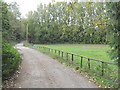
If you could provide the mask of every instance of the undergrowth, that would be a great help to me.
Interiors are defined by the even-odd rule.
[[[2,78],[3,82],[9,78],[15,71],[18,67],[22,59],[21,59],[20,55],[16,49],[14,47],[13,49],[13,44],[11,44],[4,40],[2,40]]]

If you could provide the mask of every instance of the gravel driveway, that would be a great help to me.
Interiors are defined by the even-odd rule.
[[[60,63],[56,60],[55,60],[48,56],[44,54],[39,52],[39,51],[26,47],[24,47],[22,43],[15,45],[16,48],[20,49],[20,50],[23,55],[23,60],[21,65],[22,69],[19,71],[21,72],[18,77],[15,81],[15,88],[96,88],[98,87],[91,82],[90,82],[84,77],[77,73],[71,68],[66,66],[65,65]]]

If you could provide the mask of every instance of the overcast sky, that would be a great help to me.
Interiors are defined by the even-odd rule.
[[[43,4],[48,4],[53,1],[52,0],[4,0],[5,2],[7,2],[7,3],[11,3],[11,2],[17,2],[18,5],[19,5],[19,9],[22,15],[22,17],[26,17],[26,14],[28,13],[28,11],[31,11],[31,10],[34,11],[34,10],[37,10],[37,5],[39,5],[40,3],[43,3]],[[66,1],[68,2],[72,0],[55,0],[56,2]],[[110,1],[119,1],[119,0],[110,0]],[[86,0],[78,0],[78,1],[86,1]],[[93,1],[100,1],[100,0],[93,0]],[[88,2],[89,0],[87,0]],[[109,0],[107,0],[108,2]],[[91,0],[90,0],[91,1]]]
[[[48,3],[53,1],[51,0],[3,0],[8,3],[15,2],[17,2],[18,6],[19,4],[19,9],[22,15],[22,17],[26,17],[26,15],[28,12],[29,11],[33,10],[31,11],[36,10],[37,10],[37,5],[39,5],[41,3],[46,4],[50,4]],[[70,0],[55,0],[56,2],[61,1],[72,1]]]

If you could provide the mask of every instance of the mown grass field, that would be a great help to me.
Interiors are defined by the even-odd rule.
[[[115,87],[119,86],[117,85],[118,79],[117,81],[118,77],[118,69],[117,65],[105,64],[105,62],[103,67],[104,69],[104,76],[102,76],[102,63],[100,62],[90,60],[90,69],[89,71],[88,64],[88,60],[84,58],[83,59],[83,66],[81,69],[80,66],[81,61],[80,57],[76,56],[74,56],[74,61],[72,62],[77,63],[78,63],[79,67],[77,69],[84,72],[87,72],[90,76],[91,81],[95,81],[98,85],[102,85],[99,87],[105,87],[103,86],[111,87]],[[110,48],[109,45],[101,45],[85,44],[60,44],[48,45],[44,45],[36,44],[33,46],[41,47],[45,47],[61,50],[65,52],[68,52],[84,56],[96,59],[104,60],[105,61],[114,62],[114,60],[111,60],[107,52],[111,49]],[[71,61],[71,55],[67,56],[69,57],[69,61]],[[49,51],[45,50],[41,51],[44,52],[48,52],[49,54]],[[66,55],[64,53],[63,57],[66,59]],[[95,80],[94,78],[96,78],[96,82]],[[51,54],[53,54],[52,52]],[[58,52],[57,53],[58,55]]]
[[[55,49],[62,50],[66,52],[70,52],[76,54],[86,56],[92,58],[99,59],[107,61],[113,62],[113,60],[111,60],[107,52],[111,49],[110,48],[109,45],[99,45],[85,44],[62,44],[48,45],[43,45],[35,44],[35,46],[47,47]]]

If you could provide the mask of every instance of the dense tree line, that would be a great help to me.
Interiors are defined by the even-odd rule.
[[[107,2],[106,4],[108,12],[108,16],[110,19],[108,22],[108,24],[106,28],[111,32],[110,35],[111,36],[110,41],[110,45],[112,49],[111,49],[110,53],[111,59],[115,59],[115,60],[117,63],[119,68],[118,69],[118,80],[120,80],[120,74],[119,76],[120,72],[120,28],[119,30],[120,26],[120,2],[115,2],[109,3]],[[120,88],[120,82],[117,84],[119,84],[118,88]],[[112,25],[111,23],[112,21]]]
[[[110,41],[111,45],[110,43],[112,49],[111,53],[112,57],[112,59],[115,58],[120,57],[120,52],[117,51],[120,51],[120,32],[119,27],[120,29],[120,23],[119,25],[120,21],[120,16],[119,16],[120,14],[119,10],[120,12],[120,2],[115,2],[113,3],[106,3],[107,8],[108,12],[108,16],[110,19],[108,22],[108,24],[106,28],[109,30],[110,33],[111,31],[110,36],[111,36]]]
[[[3,2],[2,3],[2,33],[3,39],[4,39],[10,42],[12,41],[13,42],[19,42],[20,41],[24,38],[21,25],[21,20],[20,15],[21,15],[19,11],[18,6],[16,2],[14,2],[8,5],[7,3]]]
[[[1,12],[2,16],[1,18],[2,20],[2,81],[3,83],[5,79],[6,81],[15,71],[18,67],[21,61],[21,59],[20,55],[17,50],[13,48],[13,42],[21,42],[19,41],[23,39],[21,26],[20,13],[18,8],[17,3],[12,3],[8,5],[8,4],[2,1],[1,4],[2,10],[2,14]]]
[[[41,4],[38,6],[37,11],[32,12],[32,11],[28,13],[27,24],[28,22],[29,28],[29,42],[38,43],[83,43],[100,44],[108,44],[109,42],[109,32],[106,28],[105,29],[108,18],[106,14],[106,8],[105,3],[93,2],[69,2],[71,3],[63,2],[58,2],[55,4],[43,5]]]

